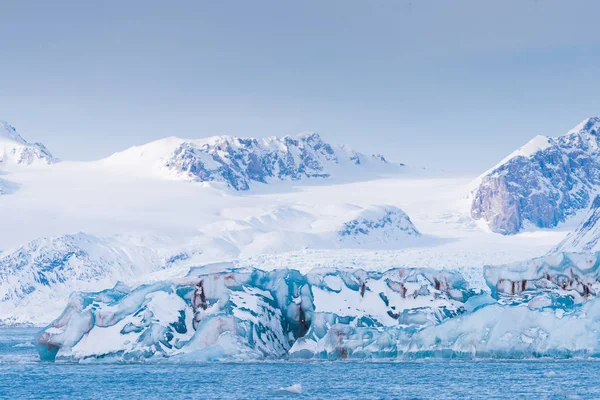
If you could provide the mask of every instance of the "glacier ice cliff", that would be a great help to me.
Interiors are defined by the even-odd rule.
[[[471,214],[474,219],[484,219],[492,231],[503,234],[515,234],[528,225],[543,228],[553,227],[578,211],[588,207],[600,183],[600,117],[594,117],[586,120],[563,136],[552,138],[539,136],[509,156],[498,165],[481,177],[478,186],[473,192]]]
[[[231,359],[272,359],[285,358],[289,355],[300,357],[351,357],[350,347],[341,345],[330,349],[326,344],[337,327],[350,327],[376,333],[394,329],[407,335],[465,312],[464,302],[475,294],[459,274],[425,269],[394,269],[384,273],[359,270],[316,270],[304,275],[294,270],[276,270],[268,272],[254,269],[233,270],[207,274],[193,270],[179,281],[160,282],[130,290],[122,285],[97,293],[73,293],[63,314],[41,333],[36,342],[42,359],[80,359],[104,357],[115,357],[126,360],[162,357],[208,360]],[[318,346],[325,348],[316,352]]]
[[[366,271],[358,269],[315,269],[305,274],[286,269],[267,271],[252,269],[234,269],[230,264],[215,266],[220,272],[207,272],[206,268],[194,269],[184,278],[145,285],[132,289],[119,284],[112,289],[94,293],[73,293],[63,314],[41,332],[35,340],[41,359],[76,361],[106,359],[125,361],[180,360],[217,361],[222,360],[307,359],[330,360],[351,359],[598,357],[600,352],[599,254],[560,253],[511,265],[487,267],[483,271],[490,291],[473,290],[458,272],[415,268],[398,268],[383,272]]]

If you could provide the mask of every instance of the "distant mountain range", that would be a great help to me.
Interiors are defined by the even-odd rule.
[[[180,179],[201,182],[221,183],[238,191],[248,190],[255,182],[266,183],[275,181],[296,180],[308,178],[326,178],[333,175],[335,167],[343,167],[337,170],[343,173],[352,174],[352,170],[343,171],[344,166],[387,165],[388,163],[382,155],[366,155],[355,151],[346,145],[334,145],[327,143],[318,133],[305,133],[294,136],[272,137],[261,139],[228,136],[217,136],[192,140],[170,137],[143,145],[129,148],[96,162],[102,165],[120,168],[122,173],[136,173],[170,179]],[[42,143],[29,143],[18,134],[14,127],[0,120],[0,168],[17,165],[50,164],[59,162]]]
[[[266,183],[275,181],[296,180],[307,178],[326,178],[332,176],[332,168],[339,165],[358,166],[365,164],[388,164],[382,155],[369,156],[356,152],[345,145],[337,146],[327,143],[317,133],[307,133],[295,136],[271,137],[262,139],[219,136],[194,140],[187,140],[173,137],[134,147],[115,154],[101,161],[106,165],[130,169],[165,177],[203,182],[223,183],[238,191],[248,190],[255,182]]]
[[[593,117],[585,120],[563,136],[553,138],[538,136],[505,159],[491,170],[480,177],[480,182],[472,194],[471,216],[475,219],[483,219],[492,231],[503,234],[514,234],[529,226],[535,228],[551,228],[564,221],[578,211],[587,208],[600,186],[600,117]]]
[[[205,182],[231,188],[237,191],[247,191],[253,184],[341,176],[352,176],[360,172],[393,168],[382,155],[364,155],[344,145],[331,145],[316,133],[305,133],[296,136],[270,137],[262,139],[221,136],[190,140],[171,137],[124,150],[94,163],[104,167],[118,170],[121,174],[137,174],[167,179]],[[506,158],[479,178],[477,187],[472,191],[471,215],[473,219],[485,221],[492,231],[503,234],[514,234],[526,228],[551,228],[588,206],[600,186],[600,117],[592,117],[587,119],[564,135],[554,138],[538,136]],[[14,128],[5,122],[0,122],[0,168],[16,165],[51,164],[59,161],[40,143],[30,144],[19,135]],[[17,186],[0,178],[0,194],[13,192]]]

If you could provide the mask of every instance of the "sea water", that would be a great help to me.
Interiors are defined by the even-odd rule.
[[[33,336],[39,330],[34,328],[0,328],[0,399],[162,399],[316,399],[445,399],[468,398],[478,399],[507,398],[534,399],[589,399],[600,398],[600,361],[569,360],[565,361],[544,360],[524,361],[436,361],[429,360],[416,362],[280,362],[258,363],[88,363],[84,364],[40,362],[33,344]]]

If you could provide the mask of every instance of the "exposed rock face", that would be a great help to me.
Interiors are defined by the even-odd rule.
[[[58,161],[48,150],[42,143],[29,143],[20,136],[13,127],[4,121],[0,121],[0,166],[13,165],[29,165],[38,163],[43,164],[50,164]]]
[[[185,141],[177,147],[171,157],[166,160],[164,165],[169,169],[186,174],[198,181],[223,181],[236,190],[248,190],[252,181],[266,183],[271,179],[284,180],[298,180],[302,178],[322,178],[331,176],[328,166],[346,161],[358,165],[367,158],[379,163],[386,163],[385,158],[374,156],[368,157],[344,147],[335,148],[326,142],[315,132],[294,137],[288,136],[281,138],[274,137],[260,140],[252,138],[243,138],[222,136],[203,141]]]
[[[474,192],[471,212],[473,219],[485,219],[492,231],[503,234],[515,234],[528,224],[541,228],[553,227],[578,211],[589,206],[592,197],[600,184],[600,117],[594,117],[586,120],[563,136],[554,138],[539,136],[508,157],[488,173],[481,177],[481,182]]]
[[[558,252],[595,252],[600,251],[600,196],[596,196],[589,210],[588,214],[579,226],[551,251],[551,253]]]

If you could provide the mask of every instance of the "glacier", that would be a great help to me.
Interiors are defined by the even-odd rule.
[[[229,263],[193,268],[185,278],[142,285],[133,289],[121,284],[100,292],[72,294],[62,315],[39,333],[35,343],[42,360],[81,361],[115,360],[122,361],[199,361],[388,359],[393,360],[432,358],[483,358],[598,357],[600,353],[600,300],[596,297],[600,290],[600,254],[559,253],[519,263],[485,267],[483,273],[489,290],[473,289],[458,272],[420,268],[396,268],[383,272],[349,269],[316,268],[304,274],[292,269],[261,270],[252,268],[238,268]]]

